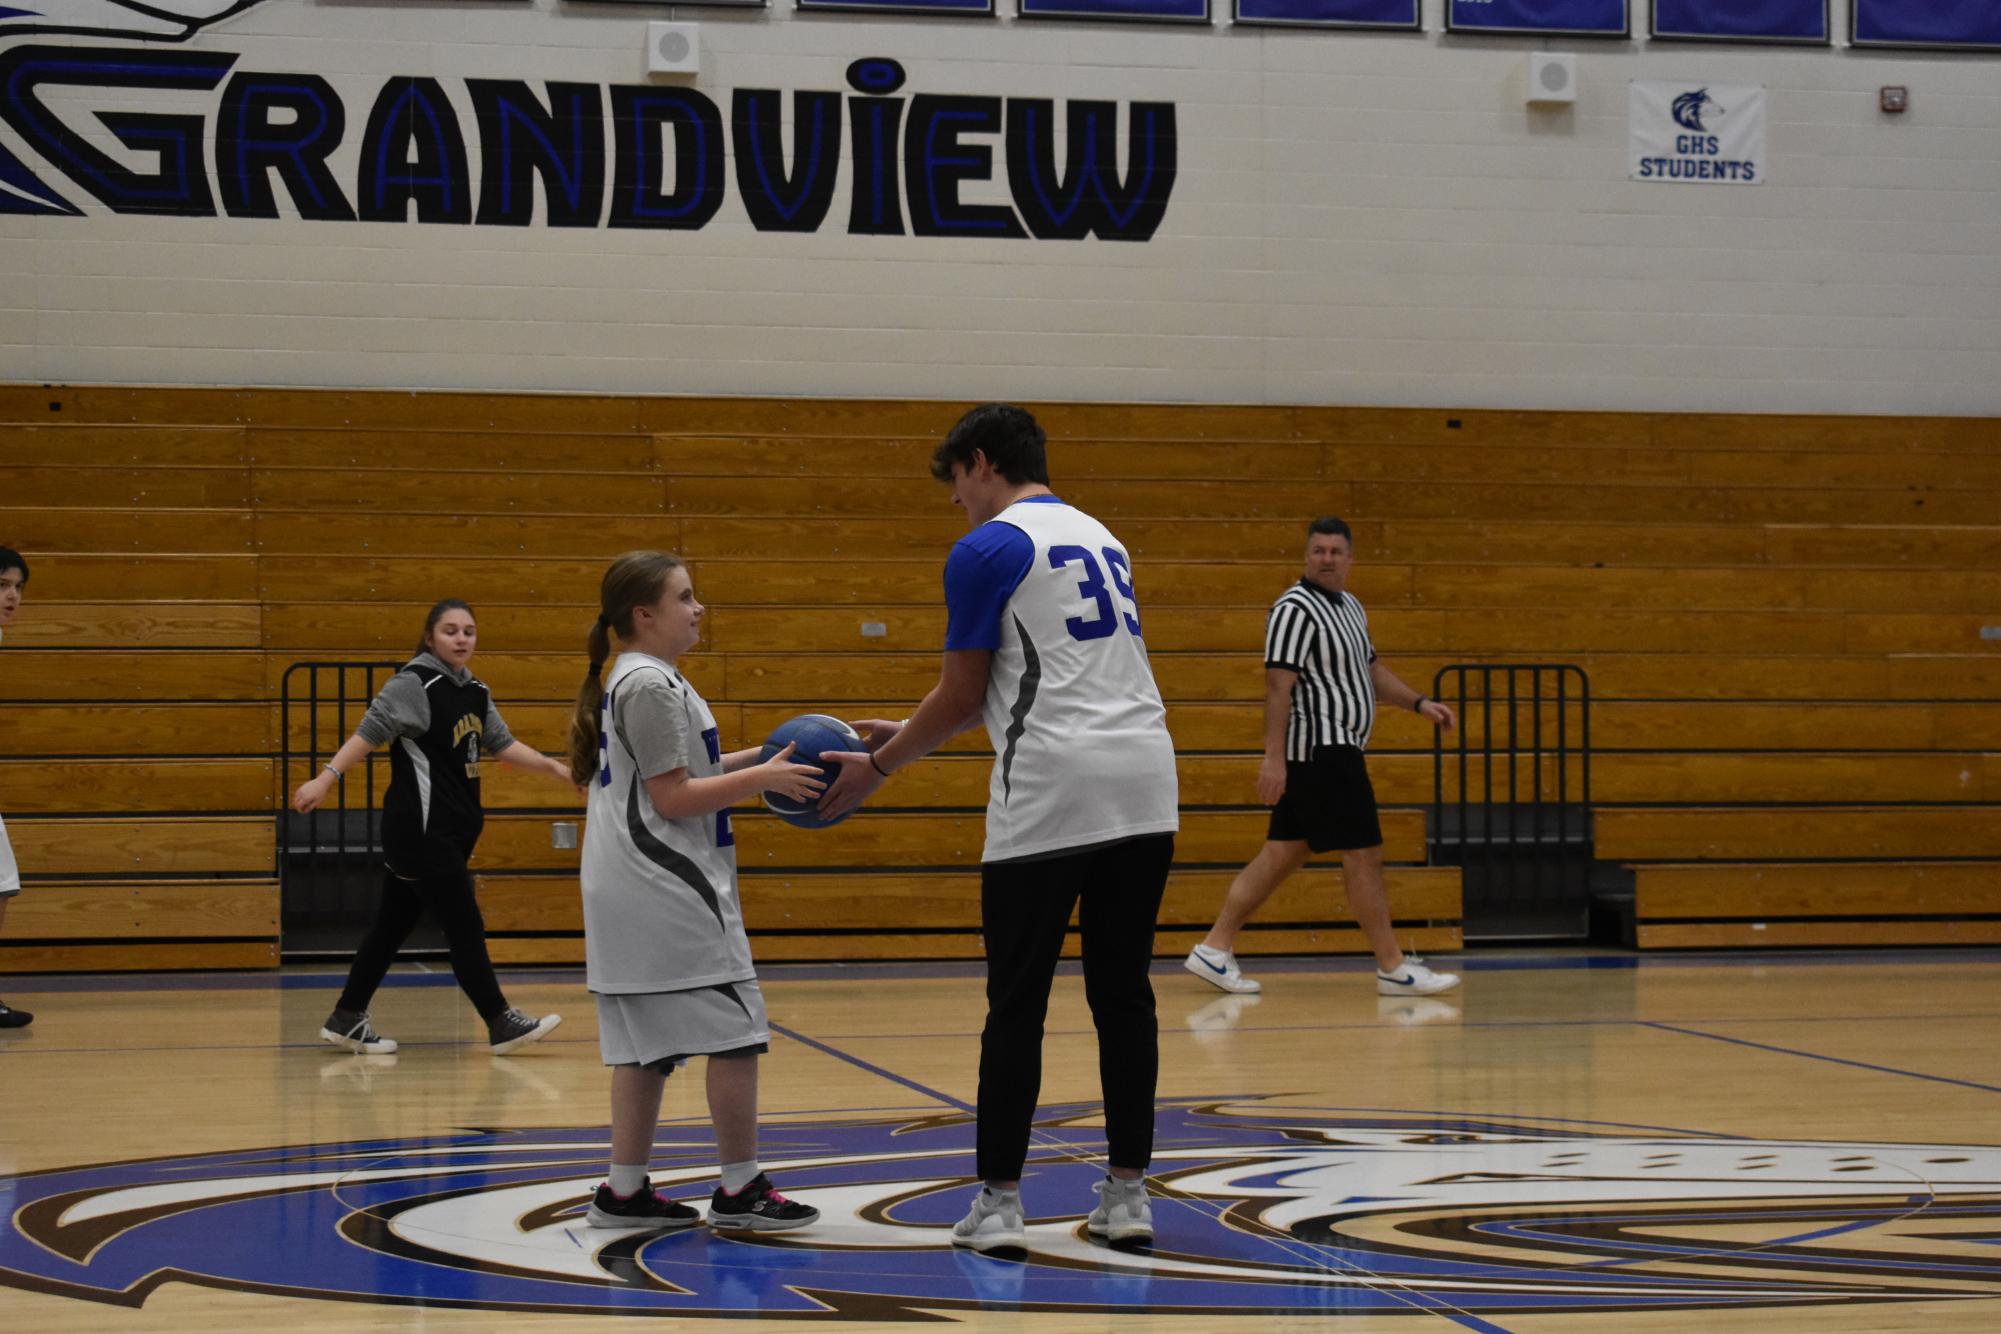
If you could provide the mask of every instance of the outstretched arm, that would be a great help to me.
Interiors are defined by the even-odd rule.
[[[567,762],[555,759],[516,739],[495,754],[495,758],[512,767],[545,774],[558,780],[574,790],[576,785],[571,778]]]
[[[806,801],[818,796],[823,786],[818,766],[796,763],[793,759],[794,747],[789,744],[767,762],[751,764],[713,777],[691,777],[685,766],[643,780],[648,794],[657,812],[667,819],[685,819],[710,814],[766,791],[776,791],[795,800]],[[732,758],[745,754],[756,755],[758,751],[732,752]]]
[[[924,757],[978,720],[987,685],[992,653],[984,648],[945,651],[939,679],[909,720],[887,740],[869,750],[857,752],[828,752],[821,758],[839,763],[843,770],[820,803],[824,818],[838,818],[864,801],[899,768]]]
[[[320,805],[342,775],[365,759],[375,748],[374,744],[366,740],[358,732],[346,740],[318,773],[300,785],[292,797],[292,808],[300,813],[309,813]]]
[[[1370,674],[1379,702],[1400,708],[1411,708],[1443,730],[1450,731],[1456,726],[1456,716],[1450,707],[1421,695],[1402,681],[1379,659],[1370,664]]]

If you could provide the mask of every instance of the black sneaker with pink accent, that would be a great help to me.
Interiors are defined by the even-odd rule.
[[[807,1226],[819,1220],[820,1214],[816,1208],[786,1199],[776,1191],[766,1174],[760,1173],[739,1192],[730,1195],[718,1187],[712,1196],[707,1220],[713,1229],[766,1232],[783,1231]]]
[[[691,1206],[669,1199],[656,1193],[647,1179],[631,1196],[621,1197],[614,1193],[608,1183],[598,1186],[586,1217],[587,1225],[594,1228],[619,1229],[636,1228],[664,1230],[691,1227],[702,1222],[702,1214]]]

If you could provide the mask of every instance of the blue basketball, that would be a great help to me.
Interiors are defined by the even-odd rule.
[[[804,714],[789,719],[778,727],[763,745],[760,761],[768,761],[789,743],[796,747],[790,761],[820,767],[822,780],[831,786],[842,770],[838,763],[821,763],[819,756],[824,751],[860,751],[866,748],[859,734],[840,719],[820,714]],[[782,820],[801,828],[818,829],[840,823],[847,815],[831,820],[822,818],[817,808],[818,796],[805,803],[799,803],[779,793],[767,791],[761,795],[765,806]]]

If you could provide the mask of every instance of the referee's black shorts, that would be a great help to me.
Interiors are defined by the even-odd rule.
[[[1379,847],[1383,841],[1375,796],[1361,749],[1350,746],[1327,746],[1316,749],[1310,761],[1288,761],[1286,789],[1271,813],[1267,840],[1289,842],[1304,840],[1312,852],[1347,851]]]

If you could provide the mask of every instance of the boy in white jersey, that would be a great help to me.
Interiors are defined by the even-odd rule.
[[[1020,1185],[1041,1074],[1041,1039],[1050,988],[1071,912],[1079,904],[1085,986],[1098,1035],[1109,1166],[1087,1229],[1115,1243],[1150,1243],[1153,1226],[1143,1178],[1151,1153],[1158,1057],[1154,998],[1148,974],[1154,928],[1178,829],[1176,761],[1144,644],[1129,555],[1110,531],[1050,492],[1042,428],[1021,408],[990,403],[966,414],[934,453],[931,470],[974,525],[945,563],[948,631],[940,680],[907,723],[867,722],[869,752],[834,755],[844,767],[822,804],[830,816],[853,808],[895,770],[924,756],[958,732],[984,720],[995,752],[982,867],[982,929],[988,964],[988,1016],[981,1040],[976,1167],[984,1185],[952,1241],[984,1252],[1025,1244]]]
[[[705,1055],[708,1100],[719,1150],[720,1178],[707,1218],[716,1229],[774,1232],[812,1224],[819,1211],[779,1195],[757,1163],[757,1058],[768,1046],[767,1022],[740,910],[729,807],[762,791],[775,791],[801,802],[820,791],[817,767],[792,763],[789,748],[763,763],[756,748],[722,754],[715,717],[675,663],[698,642],[703,611],[680,560],[655,551],[619,556],[601,581],[601,612],[589,635],[590,670],[580,690],[572,728],[570,775],[589,791],[581,870],[589,988],[597,999],[602,1059],[613,1068],[610,1177],[595,1194],[587,1220],[592,1227],[667,1229],[700,1223],[697,1210],[656,1194],[647,1175],[665,1077],[693,1055]],[[600,684],[614,630],[624,649]]]
[[[25,558],[12,548],[0,547],[0,633],[9,624],[20,605],[29,573]],[[17,865],[5,827],[4,820],[0,820],[0,922],[4,922],[5,912],[9,900],[20,892],[21,886]],[[9,1007],[0,1001],[0,1029],[27,1027],[32,1021],[32,1013]]]

